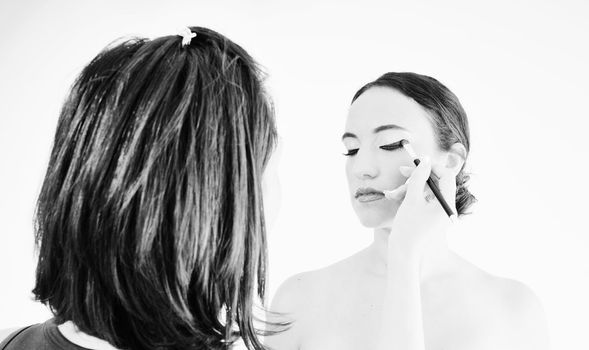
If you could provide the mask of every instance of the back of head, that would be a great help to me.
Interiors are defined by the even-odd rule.
[[[367,90],[373,87],[386,87],[394,89],[414,100],[429,112],[430,120],[436,136],[438,145],[441,149],[447,151],[454,143],[461,143],[469,153],[470,147],[470,135],[467,115],[455,94],[450,91],[447,87],[432,77],[408,72],[390,72],[384,74],[374,81],[367,84],[358,90],[352,100],[354,101]],[[469,192],[466,185],[469,177],[462,168],[456,179],[456,208],[459,215],[466,214],[468,209],[477,199]]]
[[[36,216],[36,234],[39,256],[34,293],[37,299],[49,305],[60,322],[71,320],[84,332],[101,338],[120,348],[162,349],[167,348],[215,349],[223,347],[226,333],[235,322],[248,348],[261,348],[253,327],[252,305],[256,294],[263,299],[266,259],[266,246],[261,189],[261,176],[276,139],[273,111],[262,85],[261,72],[246,51],[220,34],[205,28],[191,27],[196,36],[185,47],[180,36],[129,40],[112,45],[99,54],[81,73],[74,84],[62,110],[46,175],[38,201]],[[219,319],[223,310],[227,310],[227,323]]]

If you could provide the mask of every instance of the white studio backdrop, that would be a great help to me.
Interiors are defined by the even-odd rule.
[[[247,49],[270,74],[267,82],[275,104],[281,143],[278,171],[280,185],[271,184],[270,191],[281,198],[279,213],[269,231],[269,296],[291,274],[326,266],[367,246],[373,233],[359,224],[348,200],[341,140],[349,100],[360,86],[388,71],[413,71],[438,78],[458,96],[470,117],[472,145],[468,169],[473,173],[471,188],[480,201],[449,237],[452,248],[471,262],[494,274],[519,280],[531,287],[541,299],[547,315],[554,349],[589,349],[589,247],[587,174],[589,70],[589,4],[583,1],[497,1],[485,4],[471,1],[386,2],[254,1],[136,1],[1,1],[0,6],[0,292],[0,329],[40,322],[51,316],[45,307],[31,300],[35,263],[32,219],[35,202],[44,174],[60,107],[75,76],[102,48],[115,39],[129,34],[150,37],[175,33],[182,25],[201,25],[218,31]]]

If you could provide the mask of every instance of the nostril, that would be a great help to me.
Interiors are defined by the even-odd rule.
[[[376,163],[377,160],[373,158],[368,154],[364,154],[364,156],[356,156],[351,166],[352,171],[358,179],[368,179],[376,177],[378,175],[379,171],[378,167]]]
[[[362,173],[358,173],[358,178],[364,180],[369,179],[373,179],[378,175],[374,172],[360,172]]]

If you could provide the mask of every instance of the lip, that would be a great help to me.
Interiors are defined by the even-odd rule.
[[[366,187],[364,188],[359,188],[356,192],[354,197],[360,202],[364,203],[371,202],[384,199],[384,194],[382,191],[371,188]]]

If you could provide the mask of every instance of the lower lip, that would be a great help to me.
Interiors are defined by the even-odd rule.
[[[367,194],[359,196],[357,199],[359,202],[364,203],[372,202],[384,199],[384,195],[383,194],[373,193],[369,193],[371,194]]]

